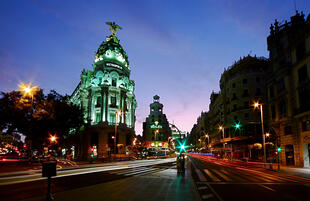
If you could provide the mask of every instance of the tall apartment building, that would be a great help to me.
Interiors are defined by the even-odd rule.
[[[277,20],[270,26],[270,34],[267,39],[272,66],[269,70],[267,83],[269,116],[268,117],[271,134],[275,135],[280,139],[280,143],[283,151],[280,155],[282,163],[288,165],[302,166],[309,167],[310,163],[309,157],[310,149],[310,64],[310,14],[306,20],[303,13],[296,12],[296,15],[291,17],[290,22],[285,21],[282,25]]]

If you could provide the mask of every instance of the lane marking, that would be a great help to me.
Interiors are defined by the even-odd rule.
[[[140,168],[140,167],[138,168],[123,169],[116,171],[109,171],[110,174],[117,174],[117,175],[129,173],[137,171],[151,169],[149,168],[144,167]]]
[[[258,185],[269,190],[276,192],[276,190],[266,186],[262,184],[260,184]]]
[[[195,169],[196,172],[199,178],[199,180],[203,182],[208,181],[206,177],[205,177],[199,169]]]
[[[228,181],[232,181],[232,179],[228,177],[219,171],[214,169],[213,170],[213,171],[225,180]]]
[[[208,195],[203,195],[201,196],[203,200],[204,199],[208,199],[214,197],[213,194],[206,194]]]
[[[207,169],[204,169],[204,172],[214,181],[222,181],[214,175],[213,176],[212,172]]]
[[[124,175],[126,176],[137,175],[138,174],[152,171],[154,169],[146,169],[148,170],[137,171],[130,173]]]
[[[199,189],[197,190],[201,190],[208,189],[208,187],[206,186],[202,186],[197,188]]]

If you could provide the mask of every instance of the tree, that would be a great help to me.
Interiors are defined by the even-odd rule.
[[[6,93],[1,92],[0,103],[0,128],[4,134],[21,133],[26,136],[26,139],[31,140],[33,148],[41,148],[48,143],[49,134],[56,134],[60,141],[69,135],[70,130],[78,130],[84,123],[82,110],[77,106],[70,104],[68,95],[62,96],[53,90],[48,94],[44,96],[43,90],[39,89],[32,97],[23,97],[19,91],[14,91]]]

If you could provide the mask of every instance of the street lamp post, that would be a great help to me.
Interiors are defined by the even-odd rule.
[[[225,156],[225,144],[224,140],[225,136],[225,130],[223,126],[219,126],[219,130],[223,131],[222,132],[223,142],[223,146],[224,154]]]
[[[257,102],[254,103],[254,108],[258,108],[260,109],[261,119],[261,127],[262,131],[263,143],[263,162],[266,163],[266,153],[265,138],[264,130],[263,115],[263,109],[262,104],[260,104]]]
[[[205,136],[208,140],[208,145],[209,143],[209,135],[207,133]]]
[[[273,133],[275,136],[276,137],[275,146],[277,154],[277,161],[278,171],[280,171],[280,162],[279,155],[280,153],[278,149],[279,149],[278,146],[280,143],[280,141],[279,143],[280,137],[275,133]],[[267,133],[264,135],[268,138],[271,134],[269,133]]]

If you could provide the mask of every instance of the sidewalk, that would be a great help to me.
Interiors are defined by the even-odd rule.
[[[303,177],[308,178],[310,178],[310,168],[297,168],[293,167],[281,166],[280,168],[280,172],[285,174],[289,174],[291,175]]]

